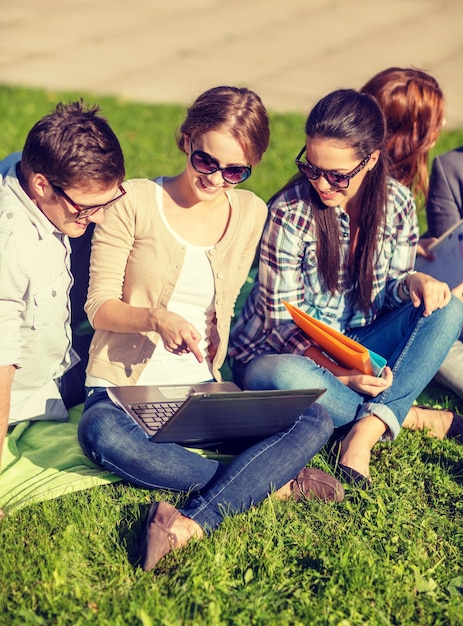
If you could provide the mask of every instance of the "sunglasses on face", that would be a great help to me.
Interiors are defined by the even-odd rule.
[[[126,193],[126,192],[122,185],[119,186],[119,195],[112,199],[106,203],[98,205],[86,206],[82,207],[71,199],[61,187],[51,184],[52,187],[55,192],[66,200],[74,209],[78,211],[77,219],[80,219],[89,217],[94,214],[101,209],[106,210],[112,206],[116,202],[122,198]]]
[[[366,165],[370,159],[371,155],[369,155],[353,170],[349,173],[345,174],[341,174],[330,170],[323,170],[318,168],[307,161],[299,161],[306,150],[306,146],[305,145],[296,158],[295,162],[300,172],[310,180],[318,180],[322,175],[332,187],[342,189],[348,188],[351,179],[357,175]]]
[[[200,174],[209,175],[214,173],[220,171],[225,182],[233,185],[244,182],[246,180],[251,176],[252,170],[251,166],[233,166],[221,167],[216,159],[207,153],[200,150],[193,150],[190,157],[193,168]]]

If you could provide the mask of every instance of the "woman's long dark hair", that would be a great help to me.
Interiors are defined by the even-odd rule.
[[[340,146],[355,149],[359,162],[369,155],[379,149],[380,157],[374,168],[368,172],[363,182],[362,195],[362,208],[359,219],[359,233],[355,252],[348,268],[352,292],[353,304],[366,313],[371,306],[374,261],[376,254],[378,232],[384,227],[387,198],[387,179],[388,173],[387,158],[384,148],[386,128],[383,113],[373,97],[353,90],[338,90],[328,95],[318,102],[309,114],[305,128],[308,139],[328,139],[338,141]],[[316,208],[314,215],[318,237],[317,250],[317,259],[320,276],[326,288],[333,294],[339,289],[340,265],[339,227],[335,213],[324,205],[310,183],[306,184],[307,194],[306,201]],[[289,181],[283,189],[291,187],[305,177],[299,173]],[[270,201],[276,198],[279,192]]]

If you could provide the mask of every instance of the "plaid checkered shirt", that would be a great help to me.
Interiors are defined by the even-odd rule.
[[[317,235],[313,212],[319,210],[307,203],[309,181],[301,180],[275,198],[269,208],[269,215],[261,241],[258,277],[231,333],[230,356],[245,363],[258,354],[268,352],[303,354],[311,344],[310,339],[294,324],[282,301],[287,301],[342,332],[369,324],[386,308],[397,308],[402,302],[398,294],[399,283],[414,266],[419,233],[415,204],[410,190],[393,179],[388,180],[388,199],[384,226],[379,234],[374,269],[371,307],[367,314],[349,305],[350,286],[346,266],[351,244],[348,214],[339,207],[333,209],[338,217],[341,257],[340,290],[332,295],[324,286],[318,271],[316,251]]]

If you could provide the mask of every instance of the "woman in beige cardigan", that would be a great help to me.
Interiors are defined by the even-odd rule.
[[[332,477],[304,466],[325,443],[332,431],[331,418],[318,405],[306,411],[291,427],[243,451],[229,467],[178,445],[153,443],[139,426],[109,399],[105,388],[110,385],[181,384],[218,380],[228,344],[229,328],[235,300],[252,264],[267,214],[266,204],[251,192],[234,188],[249,177],[253,166],[258,165],[269,142],[268,115],[259,97],[251,90],[220,86],[204,93],[193,103],[180,130],[177,144],[187,157],[186,167],[178,176],[126,182],[126,194],[94,234],[87,312],[95,331],[87,371],[87,399],[78,435],[85,453],[96,462],[140,487],[192,492],[185,506],[179,511],[167,502],[155,502],[150,508],[146,522],[142,560],[144,570],[152,569],[167,552],[184,545],[190,538],[212,532],[227,514],[239,513],[277,489],[281,496],[316,495],[325,499],[342,499],[342,486]]]

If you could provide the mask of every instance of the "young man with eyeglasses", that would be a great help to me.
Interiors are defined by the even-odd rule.
[[[80,359],[72,348],[70,293],[75,278],[75,313],[82,311],[88,282],[88,260],[92,226],[104,220],[104,211],[126,193],[122,185],[125,174],[123,154],[118,139],[96,106],[90,107],[81,101],[68,104],[58,104],[55,111],[39,120],[29,132],[22,153],[15,153],[0,162],[0,454],[8,426],[26,420],[54,419],[64,421],[67,417],[64,391],[60,387],[63,376]],[[71,246],[68,237],[81,244],[74,247],[71,263]],[[81,366],[80,378],[83,392],[84,371]]]

